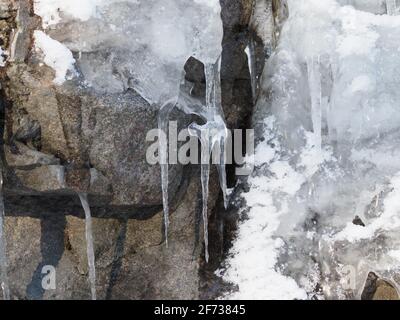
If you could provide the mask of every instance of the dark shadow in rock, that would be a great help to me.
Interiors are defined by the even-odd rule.
[[[124,252],[126,237],[128,220],[124,219],[121,223],[121,227],[119,233],[116,243],[114,257],[111,269],[109,285],[108,286],[106,294],[106,300],[112,299],[112,293],[113,289],[116,284],[121,271],[122,263]]]
[[[64,237],[66,225],[66,219],[64,215],[50,215],[41,217],[41,250],[42,260],[38,265],[33,275],[31,282],[27,287],[26,294],[27,298],[33,300],[42,300],[45,291],[42,286],[42,278],[43,280],[42,268],[47,265],[57,267],[64,251]]]

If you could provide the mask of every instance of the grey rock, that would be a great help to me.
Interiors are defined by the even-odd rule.
[[[184,197],[172,216],[169,235],[169,248],[165,246],[162,229],[163,217],[161,211],[146,220],[102,218],[93,217],[93,234],[96,262],[98,299],[196,299],[199,295],[199,260],[202,250],[201,242],[202,228],[200,220],[201,206],[199,199],[201,187],[198,176],[187,187]],[[9,261],[9,275],[11,287],[12,299],[90,299],[86,251],[85,228],[82,209],[76,211],[67,205],[65,209],[66,215],[55,214],[50,207],[42,202],[39,216],[32,214],[32,208],[14,212],[7,206],[8,212],[6,220],[7,254]],[[56,273],[56,290],[42,290],[41,283],[43,278],[42,269],[46,265],[54,266]],[[209,209],[214,207],[218,193],[217,176],[214,171],[210,184],[210,194]]]
[[[16,168],[30,167],[44,165],[57,165],[61,163],[55,156],[50,154],[46,154],[29,147],[23,143],[17,142],[11,147],[9,146],[5,146],[5,153],[7,165],[11,167]]]

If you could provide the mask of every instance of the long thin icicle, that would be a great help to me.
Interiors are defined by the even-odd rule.
[[[209,120],[200,130],[202,154],[201,165],[201,178],[203,198],[202,210],[204,230],[205,256],[206,263],[209,259],[208,244],[208,208],[209,186],[210,164],[211,151],[216,143],[219,146],[220,160],[218,167],[220,178],[220,185],[223,192],[225,207],[227,204],[227,192],[225,164],[225,142],[227,135],[226,127],[221,115],[222,111],[220,100],[221,95],[220,78],[220,64],[219,62],[215,64],[208,64],[205,66],[206,84],[206,105],[207,113],[211,116]]]
[[[79,193],[79,197],[83,207],[85,214],[85,231],[86,237],[87,253],[87,257],[89,269],[89,277],[91,289],[92,300],[96,300],[96,280],[95,259],[93,242],[92,225],[92,219],[87,194],[85,193]]]
[[[256,65],[256,63],[255,42],[253,38],[251,38],[248,45],[245,50],[246,55],[247,55],[250,74],[252,91],[253,102],[256,103],[257,97],[258,87],[258,83]]]
[[[386,0],[386,4],[387,12],[388,15],[394,15],[398,14],[397,3],[396,5],[396,0]]]
[[[225,124],[221,103],[220,63],[220,59],[216,64],[206,64],[205,68],[206,82],[206,106],[205,110],[199,110],[197,105],[190,105],[184,104],[176,106],[184,112],[190,114],[195,114],[203,118],[206,123],[203,125],[191,124],[188,131],[194,136],[198,137],[201,143],[201,175],[203,208],[202,212],[204,224],[204,232],[205,252],[206,262],[209,258],[208,249],[208,203],[210,164],[212,151],[215,146],[219,147],[219,151],[218,166],[220,185],[223,192],[225,208],[227,205],[227,189],[225,152],[226,142],[228,135],[228,131]],[[168,247],[169,209],[168,185],[169,181],[168,172],[168,132],[169,116],[172,110],[177,104],[177,99],[172,99],[164,104],[160,110],[158,118],[158,126],[161,134],[159,139],[160,145],[159,147],[162,185],[163,203],[165,238],[166,244]]]
[[[319,55],[317,58],[312,57],[307,60],[308,76],[309,85],[311,98],[311,111],[313,127],[313,131],[315,136],[316,149],[321,153],[322,143],[322,91],[321,84],[320,61]]]
[[[1,167],[0,168],[0,266],[1,286],[3,294],[3,300],[10,300],[10,296],[7,269],[6,242],[5,232],[4,228],[5,216],[4,204],[3,193],[3,177]]]
[[[158,127],[160,131],[159,148],[160,155],[159,153],[161,172],[161,177],[162,193],[163,203],[164,225],[165,239],[166,245],[168,248],[168,240],[169,218],[169,195],[168,191],[169,181],[168,169],[169,171],[168,158],[168,134],[169,116],[172,110],[176,104],[176,99],[174,100],[167,101],[161,108],[158,117]],[[164,135],[164,139],[162,138]]]
[[[209,183],[210,165],[208,164],[202,164],[201,167],[201,173],[202,195],[202,212],[204,231],[205,258],[206,262],[210,261],[209,260],[208,239],[208,209],[209,187]]]

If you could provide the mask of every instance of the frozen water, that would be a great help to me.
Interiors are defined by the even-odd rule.
[[[349,5],[353,6],[359,10],[366,11],[377,14],[385,14],[387,13],[386,2],[391,0],[338,0],[339,4],[344,5]]]
[[[190,57],[195,57],[206,65],[217,65],[222,51],[223,28],[220,15],[221,11],[219,0],[87,0],[83,5],[80,1],[44,0],[34,0],[35,13],[42,17],[43,27],[52,37],[76,55],[75,66],[79,80],[84,85],[100,93],[113,93],[122,92],[130,88],[134,89],[151,104],[160,106],[159,127],[167,134],[169,113],[177,104],[185,64]],[[208,101],[208,111],[199,111],[197,107],[187,105],[179,107],[187,113],[200,114],[207,123],[207,128],[219,129],[207,137],[210,147],[216,144],[216,139],[223,146],[226,132],[219,95],[219,67],[217,73],[207,79],[207,87],[214,91],[212,101]],[[160,152],[165,228],[165,237],[168,242],[169,209],[168,204],[168,164],[167,145],[160,145]],[[221,184],[226,200],[226,184],[224,160],[222,156],[219,168]],[[65,65],[62,71],[51,63],[46,63],[57,71],[56,83],[61,85],[66,70]],[[206,201],[208,195],[203,195]]]
[[[161,181],[162,194],[163,202],[164,224],[164,230],[166,246],[168,246],[168,240],[169,218],[169,193],[168,188],[169,184],[168,165],[168,139],[167,139],[169,123],[169,115],[172,110],[175,106],[177,102],[173,99],[166,102],[161,108],[159,112],[158,119],[158,124],[159,130],[163,133],[165,133],[165,138],[163,142],[160,138],[160,144],[159,148],[160,152]]]
[[[204,228],[205,258],[207,262],[209,258],[208,249],[208,202],[209,180],[211,156],[216,154],[220,157],[217,161],[221,188],[223,193],[225,208],[227,205],[227,188],[225,164],[225,148],[228,137],[227,129],[222,115],[221,98],[220,69],[220,62],[213,64],[206,64],[205,68],[206,84],[206,108],[204,112],[198,113],[199,116],[203,117],[206,122],[203,126],[194,123],[190,126],[189,131],[192,135],[197,137],[201,143],[201,179],[203,198],[203,204],[202,213]],[[220,151],[212,154],[213,150]]]
[[[87,250],[87,256],[89,271],[89,279],[91,288],[91,292],[92,300],[96,300],[96,280],[95,259],[93,242],[92,225],[92,219],[87,194],[85,193],[79,193],[79,197],[83,208],[85,213],[85,230]]]
[[[222,28],[219,0],[198,0],[194,1],[176,0],[88,0],[82,7],[82,1],[35,0],[35,12],[42,17],[44,27],[48,32],[72,51],[80,54],[77,64],[86,84],[101,92],[122,91],[132,87],[151,103],[162,105],[167,101],[178,96],[183,67],[188,59],[192,56],[205,63],[215,63],[221,54]]]
[[[279,299],[330,298],[360,298],[368,272],[373,271],[398,287],[399,262],[397,253],[400,245],[400,206],[399,195],[400,154],[398,147],[400,140],[400,57],[398,53],[400,40],[400,16],[390,16],[380,10],[383,1],[289,0],[289,18],[283,27],[277,49],[265,67],[261,92],[254,118],[254,122],[259,139],[255,156],[256,171],[248,180],[249,190],[241,195],[248,205],[242,209],[244,217],[225,267],[221,272],[224,279],[238,286],[239,291],[225,294],[230,298],[275,298]]]
[[[389,15],[396,15],[400,13],[400,1],[396,0],[386,0],[386,4],[387,12]]]
[[[395,15],[399,13],[400,1],[398,0],[339,0],[338,2],[342,5],[349,5],[353,6],[359,10],[367,11],[372,13],[379,14],[384,14]]]
[[[3,300],[9,300],[10,296],[7,271],[7,267],[6,244],[6,240],[4,226],[5,220],[4,222],[5,216],[4,208],[3,189],[3,178],[1,164],[0,162],[0,281],[1,287],[3,294]]]
[[[259,85],[257,76],[255,56],[255,44],[253,39],[250,39],[249,43],[245,50],[245,52],[247,56],[250,74],[251,80],[252,94],[254,104],[255,103],[257,99],[257,94]]]
[[[315,136],[315,146],[316,150],[321,151],[322,139],[322,89],[321,85],[320,55],[315,57],[311,57],[307,59],[307,65],[309,86],[311,103],[311,115],[313,127],[313,132]]]

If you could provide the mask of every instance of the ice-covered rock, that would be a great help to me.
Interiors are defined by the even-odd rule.
[[[56,40],[61,42],[78,55],[77,65],[86,84],[101,92],[119,92],[132,88],[141,94],[148,102],[159,104],[177,96],[185,63],[192,56],[205,63],[215,63],[221,54],[222,30],[219,0],[197,0],[188,2],[184,0],[87,0],[82,7],[80,1],[68,1],[36,0],[34,4],[35,13],[41,16],[46,32]]]
[[[224,279],[239,286],[239,291],[229,295],[235,298],[304,298],[307,291],[308,297],[333,298],[360,298],[367,275],[371,271],[399,286],[398,280],[399,264],[395,253],[400,243],[400,212],[398,199],[400,156],[398,149],[400,138],[400,91],[400,57],[398,53],[400,17],[387,15],[378,10],[366,10],[367,1],[353,1],[350,7],[344,1],[326,0],[289,0],[289,17],[282,31],[277,51],[268,62],[263,75],[262,91],[264,95],[260,97],[254,119],[259,141],[255,156],[256,172],[248,179],[249,191],[242,194],[248,206],[245,210],[248,218],[241,223],[224,275]],[[368,1],[369,8],[380,8],[383,1]]]

